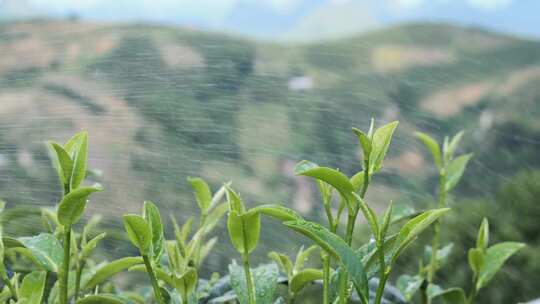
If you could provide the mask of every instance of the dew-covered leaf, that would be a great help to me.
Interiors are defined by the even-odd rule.
[[[262,265],[254,269],[251,269],[254,285],[256,301],[257,304],[271,304],[273,301],[275,292],[277,285],[277,280],[279,275],[279,271],[277,265],[273,263],[270,264]],[[240,303],[241,304],[248,304],[248,297],[245,273],[242,267],[234,263],[229,265],[230,279],[230,283]]]

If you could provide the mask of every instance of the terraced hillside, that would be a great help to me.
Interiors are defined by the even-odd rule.
[[[61,141],[76,130],[87,129],[91,139],[90,164],[101,171],[106,190],[89,208],[110,215],[137,210],[144,199],[154,200],[182,220],[190,215],[194,200],[187,190],[186,176],[201,175],[215,187],[230,179],[251,202],[281,201],[291,204],[309,216],[317,217],[320,210],[315,189],[307,180],[292,176],[292,165],[305,158],[348,172],[360,166],[355,139],[350,130],[351,126],[367,127],[372,116],[380,123],[395,119],[401,122],[385,172],[376,182],[369,199],[383,206],[391,199],[421,206],[429,201],[433,185],[424,181],[434,173],[426,157],[409,132],[416,130],[428,131],[439,137],[465,128],[467,145],[476,154],[469,175],[459,190],[469,197],[494,197],[493,190],[522,168],[537,168],[540,163],[540,42],[520,39],[473,28],[464,28],[441,24],[410,24],[317,44],[281,44],[263,43],[218,33],[138,24],[125,25],[37,20],[0,25],[0,196],[11,204],[53,205],[60,193],[42,141],[51,138]],[[279,233],[265,234],[268,239],[279,239]],[[283,240],[283,247],[293,241]],[[224,244],[223,252],[232,250]]]

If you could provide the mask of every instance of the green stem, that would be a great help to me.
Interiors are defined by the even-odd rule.
[[[437,257],[441,227],[440,220],[437,220],[434,224],[434,235],[432,241],[432,249],[430,262],[428,270],[428,276],[427,278],[429,283],[432,283],[437,269]],[[446,176],[445,171],[443,168],[440,172],[439,185],[439,195],[438,208],[442,208],[446,206],[446,192],[445,188],[446,182]]]
[[[75,286],[74,301],[76,302],[79,296],[80,291],[80,287],[82,272],[85,266],[86,262],[83,258],[77,268]]]
[[[70,265],[70,260],[71,238],[71,226],[64,226],[63,254],[63,261],[59,281],[60,296],[59,294],[60,304],[68,304],[68,284]]]
[[[474,276],[473,281],[472,287],[471,291],[467,300],[467,304],[473,304],[475,303],[475,299],[477,294],[477,287],[476,289],[477,280],[476,276]]]
[[[182,300],[182,304],[187,304],[188,302],[188,294],[186,292],[182,292],[184,293],[181,293]],[[184,289],[186,289],[185,287]]]
[[[379,257],[379,265],[380,269],[379,282],[376,294],[375,300],[375,304],[380,304],[381,302],[385,287],[388,276],[386,269],[385,257],[384,246],[382,239],[377,246],[378,247]]]
[[[422,284],[421,288],[420,286],[421,294],[421,304],[427,304],[429,303],[429,299],[427,293],[427,285],[428,285],[426,281],[425,280]]]
[[[154,295],[156,299],[156,303],[163,304],[163,299],[161,295],[160,288],[151,262],[148,256],[149,255],[142,255],[145,266],[150,278],[152,287],[153,287]]]
[[[2,264],[2,275],[1,273],[2,280],[4,283],[8,288],[12,296],[15,301],[18,301],[18,297],[16,288],[14,287],[9,278]]]
[[[324,252],[322,254],[323,274],[323,304],[329,304],[329,300],[330,294],[329,290],[330,277],[330,257],[328,253]]]
[[[248,293],[248,303],[251,304],[256,304],[255,289],[254,290],[253,280],[250,269],[249,264],[249,253],[248,255],[247,253],[243,255],[243,263],[246,280],[246,282]]]

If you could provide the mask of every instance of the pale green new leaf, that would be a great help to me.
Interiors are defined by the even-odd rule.
[[[484,263],[479,275],[477,283],[477,289],[479,290],[487,285],[487,284],[500,269],[507,259],[509,258],[519,250],[526,246],[525,244],[516,242],[505,242],[494,245],[487,249],[486,254],[484,258]]]
[[[229,206],[229,210],[231,211],[235,211],[239,214],[241,214],[245,212],[245,207],[238,193],[235,192],[231,187],[227,186],[226,187],[226,193],[227,199]]]
[[[144,260],[140,257],[125,257],[106,264],[98,268],[91,278],[84,285],[84,290],[90,290],[99,284],[104,282],[114,275],[131,267],[135,265],[142,264]]]
[[[225,203],[223,203],[214,208],[208,215],[206,218],[203,229],[204,229],[204,233],[207,234],[211,232],[216,226],[224,215],[227,213],[228,209],[228,205]]]
[[[20,300],[25,304],[41,304],[43,298],[45,286],[46,278],[46,271],[35,271],[26,275],[23,279],[19,294]]]
[[[370,138],[364,133],[360,130],[356,128],[352,128],[353,131],[357,137],[362,148],[364,159],[369,159],[370,154],[372,149],[372,144]]]
[[[289,277],[292,275],[293,270],[293,266],[292,262],[289,257],[281,253],[273,251],[271,251],[268,255],[268,257],[276,262],[282,269],[285,274]]]
[[[329,184],[337,190],[346,200],[349,207],[351,208],[353,203],[356,201],[352,193],[354,189],[348,177],[342,173],[337,170],[325,167],[321,167],[311,162],[303,160],[296,165],[294,171],[296,175],[300,175],[309,176],[325,182]]]
[[[466,296],[464,291],[460,288],[449,288],[451,289],[441,290],[436,291],[438,292],[434,292],[430,295],[432,300],[436,298],[441,297],[442,297],[445,303],[448,304],[466,304],[467,302]]]
[[[142,216],[132,214],[128,214],[123,216],[125,229],[132,244],[140,250],[141,254],[145,255],[149,255],[152,245],[152,238],[151,229],[149,224]]]
[[[106,233],[101,233],[96,236],[85,244],[82,248],[81,253],[81,259],[83,259],[84,260],[88,258],[93,251],[97,246],[97,245],[106,235]]]
[[[260,235],[260,213],[252,213],[254,214],[248,212],[242,215],[241,218],[243,223],[244,235],[245,236],[244,243],[248,254],[252,252],[256,248]]]
[[[426,211],[421,214],[410,220],[400,229],[396,242],[397,246],[392,258],[392,261],[394,261],[400,256],[404,249],[408,247],[418,236],[421,233],[431,224],[435,221],[441,216],[450,210],[449,208],[442,208],[440,209],[435,209]]]
[[[70,184],[70,189],[72,190],[77,189],[82,182],[86,176],[87,167],[88,145],[88,139],[87,132],[82,131],[76,143],[76,151],[75,155],[73,159],[73,170],[71,175]]]
[[[358,205],[369,225],[371,230],[374,237],[378,239],[379,235],[379,228],[378,219],[376,215],[374,210],[367,204],[364,199],[363,199],[357,194],[353,192],[353,197],[354,195],[358,203]]]
[[[476,276],[479,274],[483,266],[484,260],[484,252],[482,249],[478,248],[473,248],[468,250],[468,261],[471,269],[475,275]]]
[[[202,179],[197,177],[195,178],[189,177],[188,179],[195,193],[196,200],[199,207],[202,213],[205,214],[208,210],[211,204],[212,200],[212,196],[211,191],[207,183]]]
[[[275,218],[281,221],[286,221],[301,220],[302,218],[297,212],[292,209],[286,207],[282,205],[276,204],[262,204],[264,205],[259,205],[249,210],[248,213],[258,213]]]
[[[18,238],[19,244],[25,247],[21,247],[14,242],[5,242],[6,247],[19,247],[17,251],[26,256],[43,268],[45,270],[53,272],[58,272],[60,266],[63,260],[63,250],[61,245],[57,238],[50,234],[44,233],[39,234],[39,235],[31,237],[24,237]]]
[[[181,293],[188,294],[192,293],[197,285],[198,280],[198,276],[197,271],[196,269],[192,267],[188,267],[186,271],[178,278],[174,278],[175,285],[176,287]]]
[[[370,167],[369,169],[370,173],[378,172],[382,168],[382,164],[392,138],[392,136],[399,122],[394,121],[375,130],[372,141],[372,146],[370,158]]]
[[[73,162],[70,156],[64,149],[62,146],[54,142],[49,142],[48,145],[53,157],[53,163],[56,169],[59,176],[61,182],[65,190],[70,182],[71,177],[73,169]]]
[[[467,164],[471,158],[473,154],[465,154],[467,155],[462,155],[454,159],[448,164],[446,172],[446,183],[445,187],[446,191],[452,190],[457,184],[461,178],[465,170]]]
[[[158,207],[153,203],[149,201],[145,201],[143,209],[143,217],[149,225],[150,229],[151,237],[151,250],[152,254],[151,257],[157,262],[159,261],[162,254],[164,250],[164,234],[161,219],[160,213]]]
[[[307,285],[307,284],[316,280],[322,279],[323,275],[322,270],[309,268],[301,270],[295,274],[289,282],[290,288],[293,293],[297,293]]]
[[[63,198],[59,204],[57,214],[59,222],[66,227],[68,227],[76,223],[81,217],[84,211],[88,198],[92,193],[104,190],[100,184],[96,184],[91,187],[83,187],[75,189],[65,196]]]
[[[311,246],[305,250],[303,249],[303,245],[300,249],[296,257],[294,266],[293,271],[295,273],[299,271],[303,268],[305,263],[312,253],[318,249],[319,247],[315,245],[314,245],[312,246]]]
[[[433,157],[435,164],[437,168],[442,169],[443,166],[441,154],[440,147],[436,140],[424,133],[420,132],[415,132],[414,134],[426,147],[431,153]]]
[[[477,238],[477,242],[476,246],[484,251],[486,251],[489,243],[489,223],[487,219],[488,218],[484,218],[479,229]]]

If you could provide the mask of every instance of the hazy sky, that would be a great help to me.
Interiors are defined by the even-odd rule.
[[[116,21],[144,21],[194,26],[204,28],[233,31],[256,36],[277,36],[290,30],[312,14],[330,14],[341,6],[353,16],[358,10],[358,17],[354,29],[360,30],[407,21],[434,21],[451,22],[467,25],[477,25],[501,31],[536,37],[540,37],[540,0],[381,0],[377,1],[355,0],[0,0],[0,18],[16,18],[32,16],[46,16],[61,17],[75,14],[84,19]]]

